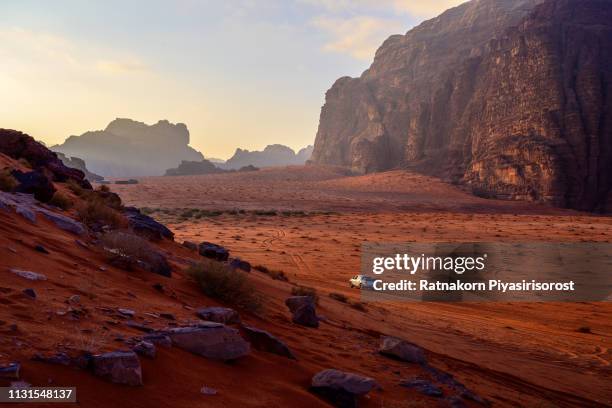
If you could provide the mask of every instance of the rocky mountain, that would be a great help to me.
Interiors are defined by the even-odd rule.
[[[278,144],[266,146],[263,151],[249,151],[238,148],[232,157],[224,163],[218,165],[219,167],[230,170],[233,169],[237,170],[243,167],[251,165],[258,167],[268,167],[294,165],[303,165],[310,157],[312,153],[313,147],[309,146],[302,149],[297,153],[292,149],[286,146]]]
[[[84,173],[86,179],[91,182],[96,181],[100,181],[105,178],[89,171],[84,160],[76,157],[68,157],[60,152],[56,152],[58,157],[67,167],[74,168],[80,170]]]
[[[165,176],[193,175],[212,174],[224,172],[225,170],[216,167],[214,163],[205,159],[201,161],[182,161],[177,168],[166,169]]]
[[[165,170],[175,166],[183,160],[194,161],[203,160],[203,155],[189,146],[190,136],[186,125],[181,123],[173,124],[163,119],[153,125],[149,125],[129,119],[116,119],[109,124],[105,130],[87,132],[80,136],[71,136],[62,144],[51,148],[68,156],[83,158],[92,172],[108,177],[123,177],[152,176],[164,174]]]
[[[478,194],[501,198],[543,201],[555,205],[587,210],[612,210],[612,2],[608,0],[474,0],[450,10],[402,35],[393,35],[378,49],[373,64],[358,78],[341,77],[327,93],[312,157],[314,163],[343,165],[365,173],[405,166],[469,186]]]

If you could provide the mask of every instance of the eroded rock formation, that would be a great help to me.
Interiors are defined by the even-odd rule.
[[[478,194],[494,197],[548,202],[554,205],[589,210],[612,210],[612,1],[605,0],[473,0],[422,24],[404,35],[391,36],[380,48],[371,67],[359,78],[341,78],[327,92],[311,162],[347,166],[362,172],[373,172],[404,166],[470,186]]]

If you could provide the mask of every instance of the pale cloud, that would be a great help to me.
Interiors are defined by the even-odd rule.
[[[369,11],[383,11],[409,14],[416,17],[426,18],[435,16],[450,8],[454,7],[466,1],[467,0],[297,0],[303,4],[309,4],[326,10],[330,12],[339,12],[362,13]]]
[[[313,24],[330,35],[330,41],[323,46],[324,51],[342,53],[347,54],[357,59],[366,60],[371,60],[376,50],[389,35],[402,29],[402,25],[399,21],[363,16],[344,18],[321,17],[314,19]]]
[[[98,61],[95,65],[98,70],[103,73],[114,75],[128,74],[135,73],[143,73],[148,71],[148,67],[141,61],[137,59],[133,59],[129,60],[122,61],[118,60],[102,60]]]

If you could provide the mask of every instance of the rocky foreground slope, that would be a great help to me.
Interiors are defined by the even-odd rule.
[[[391,36],[378,50],[372,65],[360,78],[340,78],[327,93],[312,157],[314,163],[344,165],[363,172],[381,171],[400,166],[409,166],[426,173],[469,185],[475,193],[486,196],[549,202],[555,205],[587,210],[612,210],[612,1],[605,0],[473,0],[422,24],[404,35]]]
[[[130,177],[163,175],[166,169],[177,166],[182,160],[193,161],[200,161],[204,159],[202,154],[189,146],[190,136],[187,126],[181,123],[173,124],[165,120],[161,120],[155,124],[149,125],[129,119],[115,119],[104,130],[87,132],[79,136],[71,136],[61,145],[53,146],[52,150],[63,153],[67,156],[78,157],[84,160],[92,172],[107,177]]]
[[[406,341],[388,336],[355,323],[367,318],[369,311],[364,306],[322,298],[281,274],[230,256],[230,251],[211,242],[176,244],[172,231],[135,209],[124,207],[120,197],[103,186],[94,191],[81,171],[66,167],[51,151],[20,132],[0,129],[0,374],[0,386],[76,386],[78,403],[88,407],[124,406],[127,400],[132,407],[248,406],[309,407],[317,406],[364,407],[398,406],[408,400],[418,404],[455,407],[488,405],[487,401],[445,372],[454,362]]]

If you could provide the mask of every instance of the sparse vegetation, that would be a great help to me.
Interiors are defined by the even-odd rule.
[[[590,327],[587,326],[583,326],[579,328],[578,327],[577,332],[587,334],[592,334],[592,331]]]
[[[210,260],[203,260],[202,262],[192,266],[187,271],[188,275],[194,278],[204,293],[206,295],[221,301],[252,312],[259,312],[262,308],[262,303],[261,298],[247,279],[247,275],[241,272],[232,270],[222,263]]]
[[[12,176],[9,170],[10,169],[4,169],[0,171],[0,190],[2,191],[9,192],[13,190],[17,187],[17,183],[16,179]]]
[[[70,197],[63,193],[59,191],[56,191],[53,196],[49,202],[49,204],[50,204],[59,208],[63,210],[67,210],[71,208],[74,204]]]
[[[339,293],[335,293],[333,292],[329,294],[329,297],[333,299],[342,303],[347,303],[349,302],[348,298],[344,295]]]
[[[110,207],[102,200],[85,200],[85,201],[77,205],[77,213],[80,220],[88,225],[93,225],[98,223],[102,223],[110,226],[114,228],[119,228],[127,226],[127,221],[125,217],[115,209]]]
[[[296,286],[292,288],[291,292],[293,296],[307,296],[311,297],[318,305],[319,297],[315,288],[306,286],[296,285]]]
[[[258,265],[253,268],[271,277],[272,279],[287,282],[289,282],[289,278],[287,276],[284,271],[280,270],[269,269],[269,268],[263,265]]]
[[[170,268],[164,256],[154,249],[148,241],[136,235],[118,231],[112,231],[103,235],[100,241],[107,252],[108,256],[107,260],[112,265],[127,270],[131,270],[139,265],[153,272],[164,274],[163,271],[169,271]]]

